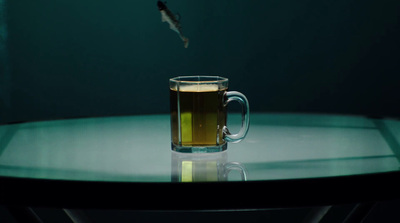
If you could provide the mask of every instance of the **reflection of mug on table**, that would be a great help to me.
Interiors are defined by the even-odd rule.
[[[226,142],[239,142],[246,136],[249,125],[249,109],[248,102],[245,96],[239,92],[231,91],[227,91],[228,87],[228,78],[209,76],[184,76],[170,79],[170,97],[171,119],[171,133],[172,149],[179,152],[217,152],[226,150],[227,146]],[[232,101],[238,101],[242,106],[242,126],[238,134],[231,134],[226,126],[227,114],[226,105]]]
[[[198,182],[221,181],[227,181],[229,173],[233,170],[235,170],[239,172],[242,181],[247,181],[247,172],[244,166],[237,162],[227,162],[227,151],[219,153],[206,153],[202,154],[180,153],[172,151],[171,158],[172,163],[171,176],[171,182]]]

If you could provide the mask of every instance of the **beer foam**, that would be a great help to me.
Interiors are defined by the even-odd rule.
[[[179,87],[179,91],[186,92],[211,92],[221,90],[226,90],[226,87],[221,86],[221,88],[216,84],[201,84],[199,85],[187,85],[181,86]],[[171,90],[178,90],[175,88]]]

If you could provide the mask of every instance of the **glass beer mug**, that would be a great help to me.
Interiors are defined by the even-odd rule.
[[[249,126],[249,105],[247,99],[242,93],[234,91],[227,91],[228,87],[228,79],[223,77],[213,76],[183,76],[170,79],[170,98],[171,120],[171,144],[172,150],[179,152],[194,153],[221,152],[227,149],[227,142],[239,142],[246,136]],[[227,121],[227,104],[232,101],[238,101],[242,107],[242,121],[240,131],[236,134],[231,133],[226,125]]]

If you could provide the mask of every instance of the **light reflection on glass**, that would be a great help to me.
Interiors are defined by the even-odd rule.
[[[229,173],[233,170],[238,171],[241,180],[246,182],[248,173],[244,165],[238,162],[228,162],[227,159],[228,156],[227,151],[215,153],[182,153],[171,151],[171,182],[202,182],[225,181],[229,181],[228,177]]]

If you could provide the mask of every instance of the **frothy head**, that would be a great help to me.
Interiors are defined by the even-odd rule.
[[[179,91],[184,92],[211,92],[224,90],[228,89],[226,87],[222,87],[216,84],[200,84],[198,85],[187,85],[179,86]],[[173,88],[170,89],[176,91],[177,91],[177,88],[175,87]]]
[[[211,92],[227,90],[228,86],[228,79],[223,77],[217,76],[182,76],[178,77],[172,78],[170,80],[170,89],[175,91],[188,92]]]

